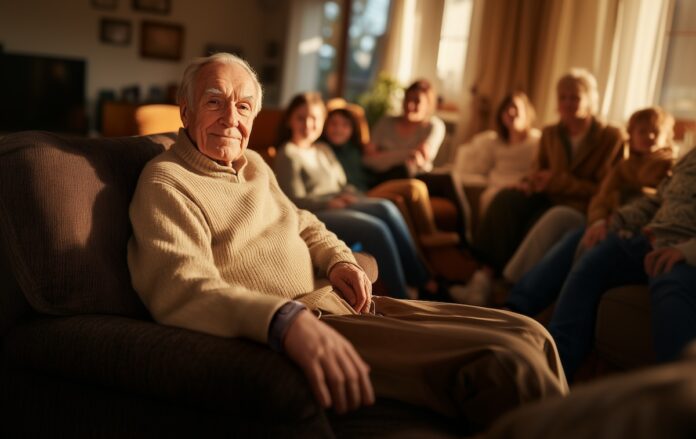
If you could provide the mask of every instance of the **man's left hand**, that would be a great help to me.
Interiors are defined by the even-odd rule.
[[[685,256],[679,249],[672,247],[667,247],[654,250],[649,253],[645,256],[644,263],[645,272],[651,277],[655,277],[661,274],[669,273],[676,263],[685,260]]]
[[[369,312],[372,295],[372,286],[370,281],[362,269],[352,264],[342,262],[335,265],[329,272],[329,280],[332,285],[353,308],[357,312],[362,313]]]

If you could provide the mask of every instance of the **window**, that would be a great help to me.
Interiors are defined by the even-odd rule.
[[[437,62],[437,74],[440,81],[440,92],[448,101],[458,101],[463,83],[463,77],[469,37],[470,26],[473,4],[473,0],[446,0],[443,17]]]
[[[300,90],[319,90],[325,98],[340,96],[353,101],[362,93],[368,89],[376,76],[389,14],[390,0],[301,0],[293,3],[295,9],[294,16],[300,37],[296,44],[292,41],[290,58],[297,59],[294,76],[286,85],[288,89],[284,91],[286,97]],[[348,17],[344,16],[348,10]]]
[[[676,129],[676,137],[683,140],[684,147],[692,147],[696,141],[696,81],[694,81],[694,73],[696,69],[696,9],[696,0],[674,0],[674,8],[672,22],[668,35],[668,48],[659,101],[660,105],[674,115],[678,122]]]

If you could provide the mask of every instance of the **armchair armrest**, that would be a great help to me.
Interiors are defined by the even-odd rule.
[[[260,420],[272,418],[274,423],[324,416],[323,411],[315,400],[303,375],[284,355],[272,352],[269,348],[247,340],[221,338],[191,331],[123,317],[98,315],[35,319],[16,327],[7,333],[3,341],[3,355],[10,366],[32,369],[54,376],[204,408],[215,412],[232,413],[236,417],[247,417]]]

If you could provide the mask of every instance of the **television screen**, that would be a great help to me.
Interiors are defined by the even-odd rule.
[[[85,83],[86,61],[79,59],[71,59],[23,54],[0,53],[0,128],[0,132],[12,132],[26,130],[44,130],[67,133],[86,133],[87,129],[85,105]]]

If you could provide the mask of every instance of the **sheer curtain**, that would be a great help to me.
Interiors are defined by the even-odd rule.
[[[556,121],[555,82],[570,67],[584,67],[594,73],[598,80],[601,100],[600,116],[622,125],[633,110],[653,104],[662,65],[661,57],[666,39],[666,29],[669,22],[670,0],[476,0],[474,8],[474,25],[479,21],[480,25],[473,26],[463,94],[460,101],[464,103],[457,134],[458,142],[464,141],[477,132],[493,127],[495,108],[504,95],[513,90],[526,91],[537,110],[539,126]]]
[[[463,104],[457,137],[460,141],[476,133],[493,126],[496,107],[506,94],[515,90],[525,91],[538,108],[540,99],[535,99],[534,92],[538,84],[546,84],[556,68],[548,55],[563,40],[569,38],[560,20],[568,3],[549,0],[477,0],[474,5],[473,19],[462,100]]]
[[[444,0],[391,0],[391,5],[389,21],[389,29],[386,35],[384,55],[380,70],[389,74],[405,85],[418,78],[424,78],[430,80],[432,84],[437,85],[437,59],[444,6]]]

